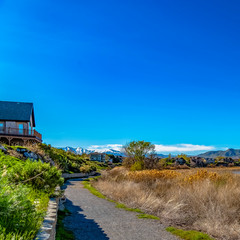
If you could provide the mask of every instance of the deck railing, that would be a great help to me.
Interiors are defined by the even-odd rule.
[[[4,127],[0,127],[0,134],[13,135],[22,136],[26,136],[26,137],[28,136],[35,137],[41,140],[42,140],[42,135],[39,133],[34,129],[24,129],[18,128]]]

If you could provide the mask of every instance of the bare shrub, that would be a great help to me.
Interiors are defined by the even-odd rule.
[[[12,149],[8,149],[8,154],[13,157],[21,159],[24,159],[23,155],[16,151]]]
[[[161,171],[155,170],[148,170],[132,172],[122,167],[113,169],[113,170],[104,172],[102,177],[98,181],[94,182],[94,186],[105,195],[112,199],[125,204],[130,207],[139,208],[150,214],[157,215],[166,224],[172,225],[188,229],[193,229],[205,232],[218,239],[233,240],[240,239],[240,188],[239,184],[240,176],[220,171],[216,172],[204,170],[199,171],[195,170],[182,170],[178,171],[172,170],[165,170]]]

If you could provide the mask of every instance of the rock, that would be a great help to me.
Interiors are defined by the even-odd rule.
[[[37,154],[33,152],[24,152],[23,155],[24,157],[29,159],[33,161],[36,161],[40,159],[38,155],[39,154]]]
[[[59,209],[60,211],[64,211],[65,209],[65,205],[63,204],[67,201],[66,200],[65,196],[59,199]]]
[[[26,148],[17,148],[16,151],[23,154],[24,153],[28,151]]]
[[[0,150],[1,150],[5,153],[7,153],[7,151],[0,143]]]

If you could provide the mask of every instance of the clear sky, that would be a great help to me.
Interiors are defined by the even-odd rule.
[[[188,144],[210,146],[217,148],[231,147],[240,148],[240,99],[239,95],[240,83],[240,1],[164,0],[156,1],[110,0],[69,1],[57,0],[0,0],[0,100],[34,102],[37,130],[43,134],[44,141],[56,146],[82,146],[112,144],[123,144],[131,140],[145,140],[164,145]]]

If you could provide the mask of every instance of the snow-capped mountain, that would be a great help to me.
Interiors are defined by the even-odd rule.
[[[85,149],[81,147],[74,148],[72,147],[66,146],[68,147],[60,148],[66,151],[70,151],[76,154],[82,155],[84,153],[88,154],[92,152],[95,152],[93,151],[92,151]]]
[[[111,149],[95,149],[97,150],[93,150],[91,151],[102,153],[111,154],[117,156],[121,156],[124,154],[122,152],[117,150]]]
[[[89,154],[94,152],[110,154],[117,156],[122,156],[123,154],[122,152],[117,150],[111,149],[88,149],[90,150],[80,147],[75,148],[67,146],[67,147],[60,148],[66,151],[70,151],[76,154],[81,155],[84,153]]]

